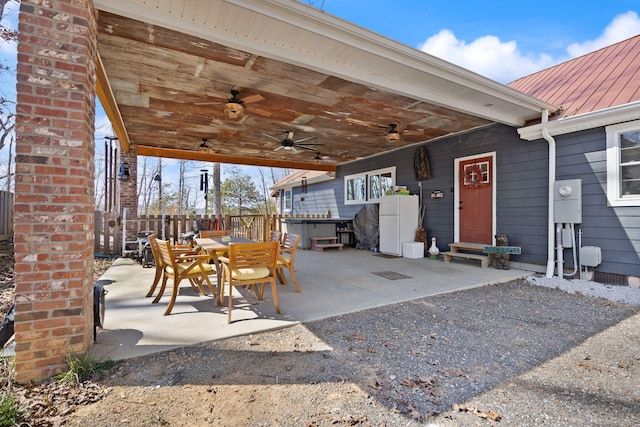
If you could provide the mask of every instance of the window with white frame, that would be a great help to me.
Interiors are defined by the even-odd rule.
[[[640,120],[606,127],[607,141],[607,195],[610,206],[640,206]]]
[[[355,204],[378,203],[381,196],[385,195],[392,190],[395,183],[395,167],[388,168],[370,171],[362,173],[345,176],[344,181],[345,204]]]
[[[292,211],[292,189],[284,189],[283,192],[283,211],[284,213],[288,213]]]

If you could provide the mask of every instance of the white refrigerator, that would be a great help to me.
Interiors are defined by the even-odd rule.
[[[389,195],[381,197],[379,207],[379,249],[381,253],[399,256],[403,255],[402,250],[403,242],[411,242],[415,241],[415,235],[418,227],[419,211],[419,199],[417,195]]]

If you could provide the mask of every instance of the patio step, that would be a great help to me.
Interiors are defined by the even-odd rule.
[[[456,242],[449,244],[451,251],[443,253],[444,261],[448,264],[454,257],[461,258],[479,260],[482,268],[488,268],[493,259],[493,254],[487,254],[483,253],[485,244],[472,243],[468,242]]]
[[[329,237],[310,237],[311,245],[310,249],[316,251],[323,252],[327,248],[337,248],[341,251],[344,245],[341,243],[337,243],[337,237],[333,236]],[[317,243],[319,242],[328,242],[326,243]]]

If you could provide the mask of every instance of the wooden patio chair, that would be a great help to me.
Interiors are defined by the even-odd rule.
[[[147,297],[151,297],[155,291],[156,288],[160,280],[164,273],[165,267],[164,263],[157,247],[156,240],[156,234],[154,233],[148,236],[148,241],[151,248],[155,263],[155,273],[154,280],[146,296]],[[189,245],[172,245],[174,253],[189,254],[196,254]]]
[[[247,243],[230,243],[227,257],[219,257],[223,267],[223,285],[221,289],[221,299],[224,299],[224,283],[229,282],[228,313],[228,323],[231,323],[231,313],[233,305],[232,291],[234,286],[248,286],[252,289],[259,300],[263,300],[264,290],[268,282],[271,286],[273,300],[277,313],[281,315],[277,294],[275,267],[278,253],[278,242],[269,242]],[[261,284],[260,289],[255,285]]]
[[[158,294],[152,302],[157,304],[163,295],[169,278],[173,279],[173,287],[170,301],[164,315],[170,314],[174,305],[176,297],[178,293],[179,285],[182,280],[187,279],[193,287],[197,287],[202,294],[207,295],[203,285],[205,281],[214,298],[217,294],[208,276],[216,272],[212,265],[205,262],[210,257],[207,255],[198,255],[186,254],[174,251],[170,242],[157,239],[155,241],[160,256],[165,265],[163,275],[162,285]]]
[[[278,256],[276,268],[276,272],[278,279],[282,284],[286,285],[288,284],[284,274],[284,270],[287,269],[291,276],[292,281],[295,287],[297,292],[302,292],[295,275],[294,268],[295,257],[300,239],[300,235],[285,233],[283,237],[281,247]]]
[[[279,245],[281,245],[282,235],[283,234],[279,231],[271,231],[269,241],[274,241],[278,242]]]

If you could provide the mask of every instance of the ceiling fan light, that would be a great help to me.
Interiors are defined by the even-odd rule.
[[[230,102],[225,105],[225,107],[224,112],[227,114],[230,119],[234,119],[239,118],[243,116],[243,111],[244,107],[240,104],[238,103]]]
[[[401,141],[401,138],[399,132],[395,131],[393,131],[388,133],[387,132],[386,138],[387,142],[397,142]]]

